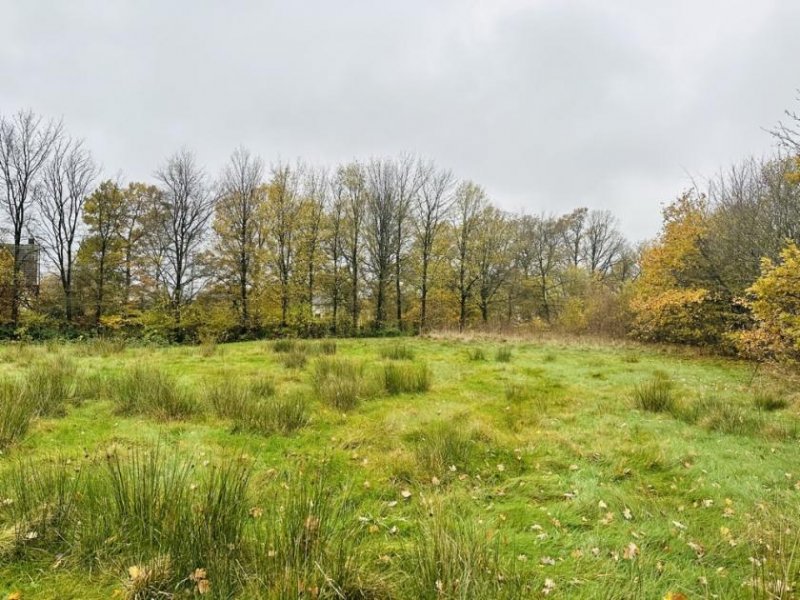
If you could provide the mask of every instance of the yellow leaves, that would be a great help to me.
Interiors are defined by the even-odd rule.
[[[680,592],[669,592],[664,596],[664,600],[688,600],[687,596]]]
[[[7,600],[22,600],[23,597],[22,592],[18,591],[14,591],[14,592],[9,593],[7,597]]]

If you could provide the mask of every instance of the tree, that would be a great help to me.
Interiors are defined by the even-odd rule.
[[[479,224],[479,216],[488,202],[483,188],[472,182],[463,182],[458,187],[455,194],[453,217],[453,226],[456,236],[454,266],[456,274],[456,288],[459,310],[459,330],[463,331],[466,327],[468,303],[472,296],[474,284],[478,281],[480,275],[475,265],[475,237]]]
[[[263,185],[264,165],[260,158],[252,156],[249,151],[243,148],[237,148],[233,153],[222,173],[219,198],[216,204],[214,227],[216,234],[216,254],[222,266],[222,276],[233,279],[238,292],[236,303],[239,315],[239,326],[243,331],[248,329],[251,324],[249,298],[253,277],[253,269],[258,248],[258,239],[265,200]]]
[[[345,216],[347,199],[343,180],[338,173],[330,182],[331,191],[330,200],[330,205],[327,217],[327,225],[323,241],[323,246],[331,269],[330,288],[331,310],[331,327],[334,334],[338,333],[339,309],[342,298],[343,287],[342,264],[344,257],[345,229]]]
[[[171,156],[155,174],[163,187],[163,198],[157,216],[153,223],[165,244],[161,274],[168,294],[175,324],[180,334],[183,307],[197,292],[196,286],[202,279],[197,260],[199,251],[203,243],[207,225],[212,212],[213,202],[204,172],[197,164],[193,154],[184,149]]]
[[[418,196],[420,189],[424,182],[424,171],[418,161],[410,155],[403,155],[396,162],[394,168],[395,189],[394,208],[394,228],[395,228],[393,248],[395,272],[394,276],[395,284],[395,299],[397,327],[403,330],[403,322],[402,265],[409,237],[408,221],[412,216],[413,203]]]
[[[582,246],[585,263],[590,273],[603,277],[609,273],[618,259],[623,246],[624,240],[618,229],[616,218],[608,211],[590,211],[586,220]]]
[[[479,217],[479,226],[477,234],[476,255],[478,301],[482,322],[487,325],[489,318],[489,312],[496,295],[509,276],[512,260],[509,252],[512,240],[512,232],[509,221],[503,213],[493,206],[486,206]]]
[[[124,302],[130,305],[135,263],[139,263],[140,274],[147,269],[148,256],[158,265],[157,270],[160,274],[167,245],[167,231],[158,226],[164,213],[162,193],[156,186],[133,182],[124,189],[124,208],[120,230],[120,236],[122,241],[124,268]],[[159,276],[155,278],[156,285],[162,280]]]
[[[82,244],[82,250],[87,256],[94,287],[94,323],[99,326],[106,306],[106,289],[110,274],[120,266],[123,243],[121,233],[126,213],[126,195],[116,182],[108,180],[101,183],[98,187],[87,199],[84,206],[83,218],[89,232]]]
[[[13,238],[13,272],[11,290],[11,318],[14,328],[18,325],[22,288],[22,257],[21,248],[22,238],[29,225],[32,191],[55,145],[62,138],[62,126],[60,122],[48,121],[28,110],[19,112],[11,117],[0,116],[0,177],[2,177],[3,207],[11,223]]]
[[[345,219],[343,241],[343,252],[350,277],[350,306],[351,326],[355,332],[359,330],[360,308],[359,288],[364,240],[364,223],[367,213],[367,191],[366,178],[363,166],[357,162],[339,168],[337,175],[337,184],[343,190]]]
[[[748,304],[752,311],[756,324],[754,328],[741,334],[738,340],[739,347],[747,356],[760,359],[769,358],[783,358],[800,359],[800,247],[791,241],[783,250],[777,263],[766,257],[762,262],[762,274],[748,290],[750,300]]]
[[[387,289],[394,250],[394,243],[398,198],[395,184],[396,176],[396,167],[390,160],[373,160],[369,165],[367,171],[368,180],[366,246],[370,270],[375,282],[375,327],[379,330],[384,327],[386,319],[386,305]]]
[[[558,274],[564,262],[563,231],[563,221],[554,217],[542,215],[535,217],[529,217],[525,219],[524,224],[525,231],[523,237],[531,246],[531,251],[533,266],[532,271],[536,284],[537,294],[540,307],[540,315],[547,324],[551,323],[556,315],[556,309],[553,295],[559,287]]]
[[[73,294],[73,276],[78,240],[78,229],[82,222],[83,205],[98,171],[90,153],[84,148],[81,141],[71,140],[63,140],[55,144],[50,160],[44,167],[42,184],[37,194],[43,234],[45,241],[44,249],[57,271],[62,286],[66,321],[71,322],[74,317]]]
[[[323,217],[326,206],[329,189],[327,172],[322,169],[315,169],[311,168],[306,174],[300,210],[301,232],[301,244],[305,274],[306,302],[308,306],[310,319],[314,319],[315,292],[320,258]]]
[[[421,259],[420,302],[420,312],[419,323],[420,331],[424,331],[427,325],[427,306],[429,287],[429,273],[436,241],[445,225],[453,199],[452,192],[454,181],[452,174],[449,170],[437,170],[434,165],[430,164],[425,167],[426,171],[420,191],[416,196],[416,212],[414,221],[416,229],[416,235],[420,249]]]
[[[299,218],[301,207],[299,196],[299,187],[302,174],[302,165],[294,169],[286,165],[278,164],[272,167],[272,176],[268,187],[267,204],[267,227],[272,248],[273,263],[278,274],[280,295],[280,325],[285,328],[288,323],[288,314],[291,297],[291,286],[296,265],[296,238],[298,234]]]

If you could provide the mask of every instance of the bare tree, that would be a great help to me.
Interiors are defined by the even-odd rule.
[[[250,326],[249,296],[253,277],[253,267],[257,245],[257,239],[260,226],[259,221],[263,210],[264,200],[263,182],[264,170],[263,160],[241,147],[235,150],[222,173],[219,198],[216,204],[216,217],[214,225],[217,235],[217,253],[221,254],[225,263],[229,262],[238,292],[238,305],[241,330],[247,330]]]
[[[398,198],[396,184],[396,166],[392,161],[375,159],[368,166],[368,186],[367,207],[368,223],[366,241],[370,270],[375,282],[375,327],[382,330],[386,321],[386,302],[387,290],[393,258]]]
[[[573,211],[562,218],[564,242],[569,254],[569,261],[572,266],[577,267],[583,261],[584,240],[588,210],[584,206]]]
[[[45,121],[28,109],[20,112],[11,117],[0,116],[0,176],[2,180],[2,205],[11,224],[13,235],[13,269],[11,297],[11,319],[14,327],[18,326],[22,287],[21,275],[22,265],[21,244],[24,233],[29,226],[32,191],[42,168],[46,163],[54,146],[62,136],[62,126],[60,122]]]
[[[556,276],[559,268],[563,261],[563,222],[559,219],[542,215],[542,216],[523,218],[524,230],[523,237],[531,247],[531,254],[533,258],[533,273],[537,283],[541,315],[548,324],[553,318],[554,309],[552,294],[558,287]]]
[[[424,180],[424,172],[418,160],[409,155],[403,155],[396,161],[394,169],[395,188],[394,213],[394,238],[393,242],[396,316],[398,328],[402,330],[404,326],[403,322],[402,265],[408,242],[410,238],[407,224],[412,215],[413,206]]]
[[[463,182],[458,187],[455,194],[454,213],[454,226],[456,237],[456,254],[455,258],[456,284],[459,306],[459,330],[463,331],[466,326],[468,302],[472,296],[474,286],[480,276],[475,264],[475,235],[478,229],[479,215],[488,203],[484,189],[472,182]]]
[[[268,217],[267,222],[274,263],[279,277],[281,316],[281,327],[288,325],[291,286],[296,264],[296,237],[298,233],[299,217],[301,206],[299,198],[299,185],[303,170],[302,164],[294,168],[284,164],[278,164],[272,167],[272,177],[269,185],[268,198]]]
[[[366,178],[363,166],[358,163],[352,163],[339,169],[337,173],[338,185],[342,186],[344,198],[344,213],[345,217],[343,241],[343,252],[350,276],[350,307],[351,325],[354,331],[359,330],[360,310],[360,286],[361,270],[364,241],[364,223],[367,212],[367,193]]]
[[[331,305],[331,327],[334,334],[338,332],[339,309],[342,298],[343,279],[342,274],[342,263],[344,259],[346,197],[344,183],[338,173],[330,182],[330,205],[327,212],[327,226],[323,240],[323,244],[329,263],[331,271],[330,293]]]
[[[604,210],[600,211],[596,210],[588,213],[583,240],[583,254],[586,265],[591,273],[603,276],[609,272],[618,258],[624,242],[623,237],[618,229],[617,221],[610,211]]]
[[[37,188],[38,205],[45,252],[55,267],[59,277],[64,297],[65,318],[70,323],[74,319],[73,284],[73,275],[79,232],[85,200],[99,171],[89,151],[84,148],[82,141],[76,140],[61,140],[55,145],[50,159],[44,168],[41,186]]]
[[[454,180],[452,173],[448,170],[437,170],[433,164],[429,164],[424,167],[423,184],[420,189],[420,193],[415,196],[416,202],[416,212],[414,221],[416,229],[416,234],[421,254],[420,309],[420,319],[419,323],[420,331],[424,331],[427,325],[427,304],[429,289],[429,273],[434,251],[434,245],[446,222],[453,199],[452,195]]]
[[[156,224],[162,232],[161,238],[166,242],[162,275],[170,301],[176,325],[180,332],[183,306],[197,293],[197,284],[202,280],[202,274],[198,268],[197,259],[211,214],[214,202],[207,183],[205,173],[197,164],[194,155],[184,148],[171,156],[155,174],[163,186],[162,217]]]
[[[323,218],[329,190],[327,172],[323,169],[310,168],[304,180],[305,187],[301,206],[302,216],[303,249],[306,280],[306,299],[312,320],[314,319],[315,288],[320,256]]]

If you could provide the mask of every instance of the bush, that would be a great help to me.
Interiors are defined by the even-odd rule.
[[[674,395],[674,383],[665,375],[661,374],[657,374],[648,380],[636,386],[634,390],[634,398],[637,408],[647,411],[654,412],[674,412],[676,408],[676,403]]]
[[[181,388],[173,377],[155,367],[147,365],[137,365],[125,373],[111,386],[114,400],[117,406],[117,412],[124,415],[147,414],[158,418],[175,419],[186,418],[197,412],[198,408],[194,400],[185,389]]]
[[[17,379],[3,378],[0,382],[0,450],[5,449],[23,437],[27,431],[31,421],[37,413],[37,408],[30,396],[24,393],[24,388]]]
[[[365,390],[362,364],[346,359],[329,359],[318,359],[315,364],[315,371],[313,379],[315,391],[321,401],[339,410],[347,411],[352,409],[357,405]]]
[[[388,347],[381,348],[381,356],[386,359],[395,360],[413,360],[414,354],[411,348],[404,344],[397,343]]]
[[[512,349],[507,346],[501,346],[497,351],[495,357],[496,361],[506,363],[510,362],[512,357]]]
[[[430,387],[431,382],[430,371],[427,364],[418,364],[414,363],[404,364],[399,364],[391,363],[384,366],[383,377],[384,387],[387,393],[391,395],[395,395],[408,392],[413,393],[419,393],[427,391]]]

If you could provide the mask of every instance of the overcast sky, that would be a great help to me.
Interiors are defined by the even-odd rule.
[[[0,114],[27,108],[63,119],[71,133],[85,138],[109,177],[121,172],[126,180],[150,180],[158,163],[182,145],[194,150],[210,173],[216,173],[234,147],[242,143],[268,160],[301,158],[325,164],[408,151],[428,157],[485,187],[495,202],[508,210],[562,213],[580,205],[614,210],[630,238],[640,239],[657,233],[661,207],[690,183],[748,155],[770,153],[775,145],[764,129],[773,126],[794,103],[800,78],[795,62],[800,54],[800,3],[796,0],[655,1],[485,0],[309,1],[94,1],[0,0]]]

